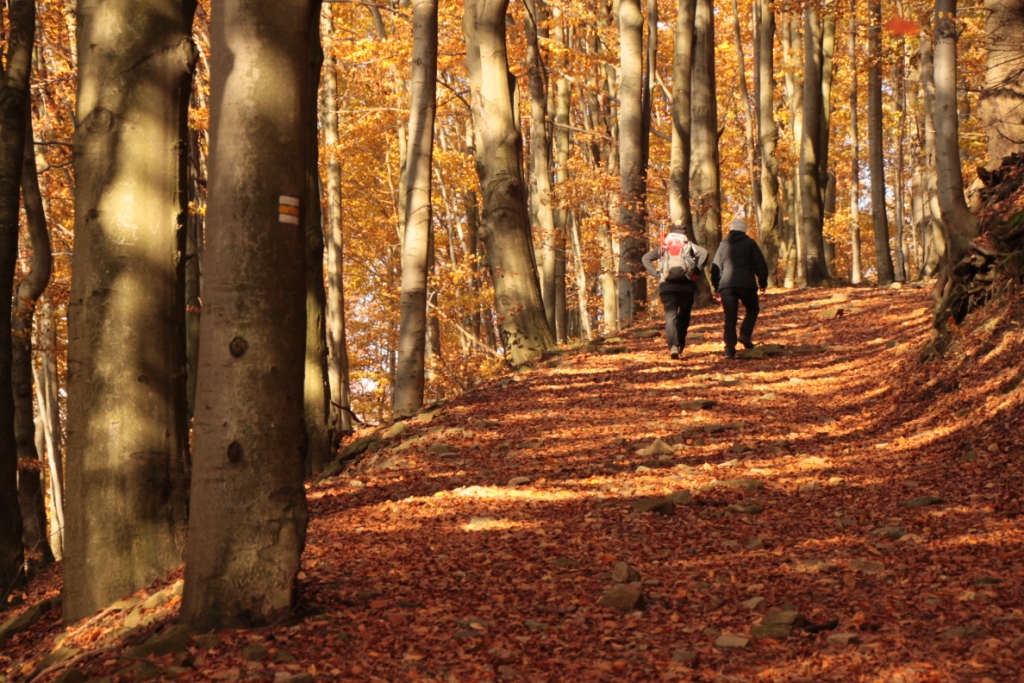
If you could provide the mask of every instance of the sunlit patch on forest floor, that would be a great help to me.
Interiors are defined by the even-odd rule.
[[[173,623],[180,598],[171,579],[138,594],[141,599],[164,590],[160,605],[133,604],[74,627],[60,645],[77,650],[64,664],[43,663],[59,633],[59,609],[5,645],[0,678],[50,680],[74,667],[91,679],[274,680],[435,681],[1017,681],[1024,641],[1021,400],[1022,312],[1018,301],[966,323],[947,359],[922,367],[917,356],[927,337],[932,303],[926,288],[769,292],[754,341],[802,352],[733,362],[723,359],[719,310],[696,311],[683,359],[671,361],[661,338],[635,338],[625,331],[620,354],[572,353],[449,401],[339,476],[309,487],[311,520],[301,582],[301,610],[291,622],[270,628],[193,638],[183,653],[124,657],[155,626]],[[599,604],[618,579],[635,579],[619,561],[637,570],[640,580],[616,592],[624,612]],[[33,600],[57,594],[56,571],[32,584]],[[117,636],[127,618],[140,626]],[[710,410],[686,402],[714,401]]]

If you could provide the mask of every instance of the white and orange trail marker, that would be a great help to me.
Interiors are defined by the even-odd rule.
[[[300,201],[297,197],[282,195],[279,198],[279,222],[294,225],[299,225]]]

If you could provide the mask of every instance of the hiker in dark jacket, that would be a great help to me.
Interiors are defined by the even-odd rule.
[[[730,232],[719,246],[712,265],[711,278],[716,298],[720,298],[725,316],[725,330],[724,334],[725,354],[727,358],[735,358],[737,341],[747,348],[753,348],[752,336],[759,312],[758,290],[763,293],[767,287],[768,273],[767,264],[757,243],[747,235],[748,225],[742,218],[735,218],[730,225]],[[745,307],[745,314],[738,337],[736,329],[740,302]]]
[[[648,273],[659,281],[658,295],[665,309],[665,334],[671,357],[676,360],[684,349],[695,296],[698,292],[697,281],[701,276],[709,258],[709,252],[699,245],[690,242],[682,227],[678,227],[668,233],[659,246],[642,256],[642,262]],[[681,274],[671,265],[681,257],[685,257],[686,261],[693,266],[693,271]],[[659,266],[653,265],[657,259]]]

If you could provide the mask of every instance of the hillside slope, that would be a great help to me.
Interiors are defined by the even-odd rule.
[[[375,439],[337,475],[310,486],[311,523],[302,579],[302,606],[292,622],[273,628],[198,636],[171,630],[179,599],[173,578],[71,630],[60,643],[65,660],[39,662],[56,648],[57,610],[5,644],[0,678],[51,680],[74,669],[86,678],[207,680],[476,681],[1008,681],[1017,676],[1024,637],[1024,556],[1020,513],[1023,313],[1017,303],[966,320],[946,358],[922,367],[917,357],[928,336],[932,300],[923,288],[769,292],[756,336],[759,357],[729,362],[721,357],[720,311],[697,312],[683,360],[672,362],[649,326],[466,394]],[[33,584],[32,602],[56,594],[56,573]],[[167,644],[148,655],[145,643]]]

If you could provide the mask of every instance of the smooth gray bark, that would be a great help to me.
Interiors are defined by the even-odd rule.
[[[400,320],[397,364],[392,406],[394,418],[406,417],[414,414],[423,406],[427,325],[427,291],[428,269],[432,247],[432,183],[433,134],[435,113],[438,25],[436,0],[412,0],[413,22],[413,40],[407,183],[406,216],[402,256],[402,274],[400,296]]]
[[[985,86],[980,103],[980,113],[988,139],[988,169],[993,170],[999,166],[1004,158],[1012,153],[1024,151],[1024,4],[1019,0],[985,0],[984,4],[988,14],[985,27],[987,56],[985,78]]]
[[[187,186],[187,110],[195,52],[190,35],[195,3],[190,0],[148,0],[130,3],[87,0],[78,5],[78,89],[75,143],[75,251],[69,308],[67,468],[67,518],[63,594],[63,620],[69,624],[156,579],[181,563],[187,519],[188,466],[183,276]]]
[[[850,138],[851,142],[850,201],[851,283],[860,284],[862,277],[862,260],[859,210],[860,192],[860,144],[858,124],[858,82],[857,75],[855,71],[851,76],[850,99]],[[856,26],[857,0],[850,0],[848,55],[850,64],[856,64],[857,52],[857,31]]]
[[[894,269],[889,246],[889,233],[885,199],[885,190],[882,107],[881,50],[881,0],[869,0],[870,25],[868,31],[869,46],[868,117],[869,165],[871,191],[872,221],[874,238],[876,273],[880,285],[887,285],[894,281]]]
[[[691,127],[690,189],[694,219],[694,230],[697,241],[714,255],[721,239],[721,215],[720,172],[718,154],[718,122],[716,92],[715,43],[713,0],[696,0],[694,27],[694,44],[692,68],[691,97],[692,120]]]
[[[768,265],[770,286],[778,286],[776,270],[779,256],[781,225],[779,213],[779,183],[776,150],[778,131],[774,116],[774,93],[775,89],[774,64],[775,6],[773,0],[761,0],[756,7],[760,10],[758,41],[758,123],[761,165],[761,198],[760,241]]]
[[[695,239],[690,200],[691,122],[691,82],[694,42],[694,27],[696,0],[679,0],[677,6],[673,68],[672,110],[673,126],[671,148],[669,188],[669,202],[670,218],[673,224],[682,226],[691,239]]]
[[[310,31],[319,15],[318,2],[290,0],[254,5],[246,0],[215,0],[211,9],[210,198],[207,220],[218,227],[208,235],[194,445],[191,513],[181,614],[184,621],[201,630],[263,624],[283,618],[293,608],[307,521],[304,475],[303,383],[305,360],[305,234],[302,220],[306,189],[310,95]]]
[[[735,47],[737,54],[737,73],[738,91],[741,103],[740,109],[744,124],[744,140],[748,172],[750,176],[751,192],[748,210],[748,217],[754,222],[759,224],[760,218],[760,183],[755,170],[755,146],[753,117],[751,113],[750,97],[746,81],[744,48],[739,17],[739,12],[737,0],[731,0]]]
[[[925,160],[923,172],[923,181],[925,192],[925,206],[929,219],[929,232],[932,248],[929,253],[924,270],[929,276],[937,273],[945,260],[947,248],[946,229],[943,222],[939,198],[937,174],[937,150],[934,119],[935,98],[934,87],[934,56],[932,46],[931,31],[923,26],[919,38],[919,47],[921,68],[920,87],[922,94],[924,117],[924,144]]]
[[[817,11],[812,4],[805,9],[803,106],[802,135],[800,150],[800,177],[803,212],[801,228],[803,232],[805,275],[808,286],[820,286],[827,280],[828,274],[823,252],[823,203],[822,189],[819,183],[820,133],[822,114],[822,33]]]
[[[466,63],[470,83],[476,154],[476,169],[480,179],[483,209],[481,238],[485,246],[495,294],[495,309],[500,321],[499,329],[506,359],[510,364],[517,366],[536,358],[555,345],[544,311],[533,253],[525,185],[522,175],[522,142],[515,114],[513,93],[515,82],[508,65],[505,26],[508,0],[468,0],[465,4],[463,24],[467,48]]]

